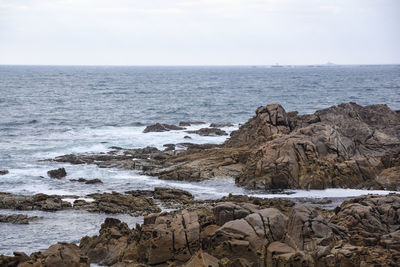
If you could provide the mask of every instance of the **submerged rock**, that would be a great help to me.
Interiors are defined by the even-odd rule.
[[[87,184],[91,184],[104,183],[101,180],[96,178],[97,179],[87,179],[89,180],[82,178],[78,178],[80,179],[70,179],[71,182],[79,182]]]
[[[156,123],[156,124],[148,126],[143,130],[143,133],[154,132],[163,132],[173,130],[184,130],[185,128],[174,125],[164,124]]]
[[[47,172],[48,176],[52,178],[59,179],[60,179],[66,176],[67,174],[65,170],[65,168],[58,168],[60,169],[51,170]]]

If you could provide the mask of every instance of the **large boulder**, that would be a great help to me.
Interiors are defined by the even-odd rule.
[[[60,179],[66,176],[67,174],[65,168],[58,168],[60,169],[51,170],[47,172],[48,176],[52,178],[59,179]]]
[[[228,257],[231,261],[241,258],[252,263],[260,265],[264,262],[265,249],[266,245],[272,242],[281,240],[284,236],[287,219],[287,217],[278,210],[273,208],[268,208],[266,209],[260,210],[241,219],[232,220],[227,222],[216,231],[211,246],[207,249],[213,255],[219,258]]]

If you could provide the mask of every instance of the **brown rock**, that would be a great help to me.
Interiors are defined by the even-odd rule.
[[[192,256],[192,257],[188,262],[183,265],[185,267],[219,267],[219,260],[216,258],[207,253],[206,253],[201,250],[199,250],[196,254]]]

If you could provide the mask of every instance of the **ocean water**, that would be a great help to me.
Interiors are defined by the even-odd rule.
[[[230,122],[235,125],[224,130],[231,132],[253,115],[256,108],[271,103],[281,103],[287,111],[297,110],[301,113],[311,113],[318,109],[345,102],[353,101],[363,105],[383,103],[396,110],[400,109],[400,65],[380,66],[307,66],[271,68],[267,67],[115,67],[49,66],[0,66],[0,170],[9,169],[9,174],[0,177],[0,192],[9,192],[29,195],[39,193],[83,196],[89,193],[149,189],[159,186],[174,187],[190,191],[199,199],[215,199],[231,193],[255,195],[265,197],[348,197],[369,193],[362,190],[346,190],[334,189],[319,191],[296,191],[291,195],[272,195],[267,192],[249,191],[236,187],[232,178],[218,179],[196,183],[160,180],[155,177],[141,176],[138,172],[115,169],[102,169],[89,165],[74,165],[39,161],[69,153],[106,152],[110,146],[137,148],[148,146],[155,146],[161,149],[163,144],[187,142],[183,137],[188,134],[182,131],[142,134],[144,126],[158,122],[177,124],[181,121]],[[63,236],[59,241],[77,241],[79,236],[96,233],[105,216],[72,211],[55,213],[37,212],[45,219],[32,223],[28,226],[0,224],[0,253],[10,254],[14,250],[33,251],[46,248],[57,240],[57,236]],[[47,177],[47,170],[65,166],[68,174],[67,179],[55,180]],[[202,137],[191,134],[193,143],[222,143],[226,137]],[[82,177],[87,179],[100,178],[105,184],[85,185],[69,182],[69,179]],[[140,218],[121,217],[129,223],[138,222]],[[71,225],[68,217],[75,218]],[[36,238],[45,235],[50,238]],[[0,213],[13,213],[5,210]]]

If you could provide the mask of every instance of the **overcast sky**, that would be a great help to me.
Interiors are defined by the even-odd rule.
[[[112,65],[268,65],[277,63],[282,64],[323,64],[329,62],[340,64],[393,64],[400,63],[400,0],[394,0],[202,0],[0,0],[0,64]]]

